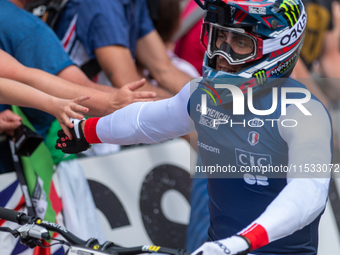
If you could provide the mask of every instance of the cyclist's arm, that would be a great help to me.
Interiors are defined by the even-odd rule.
[[[190,133],[193,126],[190,119],[188,111],[188,103],[190,95],[190,83],[188,83],[178,94],[171,98],[154,102],[134,103],[107,116],[100,118],[95,118],[89,119],[85,122],[84,131],[86,139],[90,143],[106,143],[121,144],[156,143],[172,139]]]
[[[330,173],[315,176],[310,170],[304,173],[296,172],[292,170],[287,177],[287,185],[271,203],[261,215],[244,230],[239,233],[245,235],[251,241],[252,249],[255,249],[274,241],[289,235],[311,223],[322,211],[325,207],[328,191]],[[327,165],[331,163],[331,134],[332,134],[330,121],[324,107],[318,102],[312,99],[308,103],[304,104],[313,116],[304,116],[296,106],[292,105],[287,108],[287,115],[280,118],[280,122],[284,119],[294,119],[298,121],[298,126],[288,128],[279,127],[279,133],[288,146],[289,150],[289,159],[288,166],[304,167],[304,164],[316,164]]]

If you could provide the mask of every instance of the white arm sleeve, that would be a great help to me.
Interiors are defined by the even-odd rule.
[[[271,242],[289,235],[309,224],[320,214],[325,207],[328,194],[330,172],[315,176],[315,172],[307,171],[304,173],[296,173],[292,170],[288,174],[287,185],[266,209],[264,213],[249,226],[257,223],[264,227],[267,231],[269,242]],[[327,165],[331,163],[331,124],[326,111],[322,105],[316,100],[311,100],[304,105],[312,114],[312,116],[304,116],[298,108],[294,105],[290,105],[287,109],[287,116],[280,116],[280,122],[285,119],[292,119],[297,120],[298,124],[296,127],[283,127],[279,124],[279,132],[284,141],[286,141],[289,149],[289,160],[288,164],[296,167],[307,164],[316,164]]]
[[[178,94],[171,98],[154,102],[144,102],[134,103],[123,108],[111,114],[100,119],[97,123],[96,130],[97,135],[101,142],[125,145],[143,143],[155,143],[168,140],[190,133],[193,126],[190,122],[191,122],[187,108],[190,96],[190,83],[188,83]]]

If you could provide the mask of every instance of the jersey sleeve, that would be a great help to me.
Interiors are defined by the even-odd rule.
[[[289,235],[311,223],[324,210],[327,200],[330,175],[330,169],[319,174],[312,170],[311,165],[329,166],[332,158],[332,131],[330,119],[326,111],[320,102],[315,100],[311,100],[304,105],[312,115],[308,116],[304,115],[295,105],[290,105],[285,116],[281,115],[279,122],[286,121],[296,120],[298,124],[294,127],[289,127],[279,126],[279,133],[288,146],[289,154],[288,168],[292,169],[287,173],[287,184],[285,187],[260,216],[245,229],[240,232],[241,235],[248,237],[251,242],[252,250]],[[300,173],[300,165],[304,170]],[[307,163],[309,168],[304,168]]]
[[[84,130],[86,139],[89,143],[110,143],[124,145],[143,143],[151,144],[168,140],[184,135],[192,131],[193,126],[191,122],[187,108],[190,95],[190,83],[188,83],[178,94],[171,98],[154,102],[140,102],[129,105],[107,116],[100,118],[93,118],[86,121]]]

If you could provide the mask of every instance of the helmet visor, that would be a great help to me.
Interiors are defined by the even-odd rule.
[[[212,58],[218,55],[222,56],[227,59],[230,64],[239,64],[247,62],[256,58],[257,52],[257,38],[248,33],[242,28],[232,28],[224,27],[216,24],[204,23],[202,28],[202,32],[201,39],[203,46],[206,48],[209,58]]]

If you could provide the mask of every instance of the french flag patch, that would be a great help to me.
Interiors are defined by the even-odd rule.
[[[259,133],[255,131],[251,131],[250,133],[249,131],[248,137],[248,141],[250,145],[255,146],[259,141],[259,137],[260,137]]]

